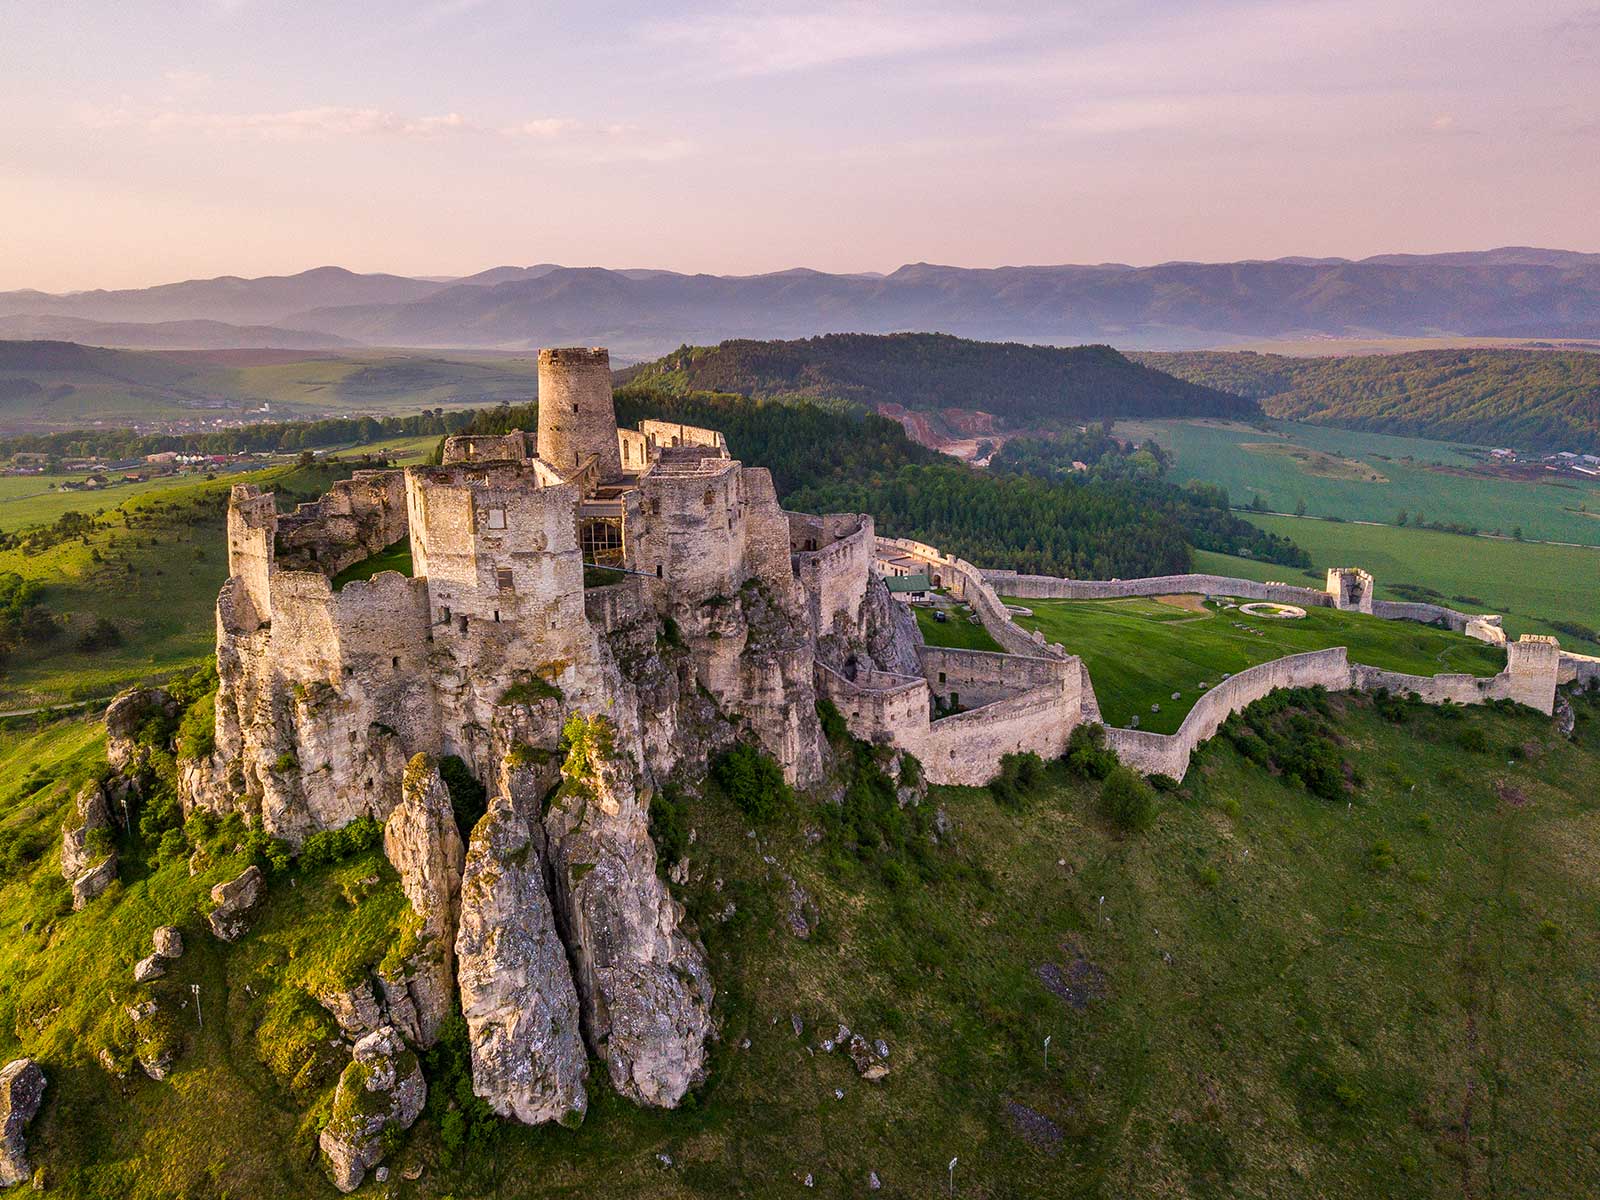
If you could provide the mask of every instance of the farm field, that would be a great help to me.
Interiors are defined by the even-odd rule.
[[[1327,567],[1355,565],[1374,573],[1379,599],[1407,599],[1396,586],[1410,584],[1434,590],[1439,597],[1422,597],[1460,609],[1501,613],[1512,636],[1522,633],[1554,634],[1571,650],[1600,654],[1600,642],[1579,637],[1551,622],[1574,623],[1588,629],[1600,629],[1600,550],[1468,537],[1424,530],[1246,514],[1255,525],[1292,538],[1309,553],[1315,567],[1309,572],[1206,551],[1193,552],[1195,570],[1261,580],[1283,580],[1321,588]]]
[[[913,611],[925,643],[931,646],[999,652],[1003,649],[974,617],[969,606],[960,605],[946,610],[950,619],[943,622],[935,621],[931,607],[914,606]]]
[[[1294,422],[1270,422],[1271,432],[1239,423],[1168,421],[1117,422],[1116,435],[1141,439],[1151,437],[1177,456],[1170,475],[1176,483],[1199,480],[1225,486],[1234,505],[1245,505],[1258,495],[1265,507],[1279,513],[1293,512],[1303,499],[1308,515],[1393,524],[1402,510],[1413,518],[1511,534],[1519,525],[1528,539],[1600,545],[1600,480],[1588,484],[1569,479],[1535,483],[1459,473],[1477,463],[1453,443],[1352,431]],[[1364,470],[1383,478],[1381,483],[1362,477]]]
[[[695,871],[676,892],[704,934],[721,1027],[707,1082],[679,1112],[640,1109],[619,1100],[592,1063],[588,1118],[573,1131],[475,1119],[467,1152],[447,1142],[450,1088],[464,1084],[454,1039],[427,1067],[441,1097],[389,1154],[395,1195],[573,1197],[603,1172],[608,1196],[660,1200],[738,1196],[868,1196],[873,1172],[887,1197],[943,1195],[949,1159],[958,1155],[957,1195],[975,1198],[1309,1196],[1422,1200],[1454,1194],[1588,1198],[1600,1188],[1592,1115],[1600,1106],[1600,1032],[1591,1019],[1600,811],[1587,784],[1600,769],[1600,703],[1580,699],[1578,741],[1556,737],[1547,718],[1483,709],[1405,711],[1386,721],[1364,697],[1331,697],[1314,727],[1336,739],[1354,784],[1334,803],[1243,757],[1222,738],[1201,749],[1182,791],[1161,798],[1149,827],[1129,835],[1101,816],[1098,788],[1053,763],[1031,793],[1005,807],[986,789],[934,788],[924,809],[942,811],[951,835],[933,843],[917,833],[860,857],[813,840],[838,805],[802,796],[747,836],[751,820],[718,795],[686,797]],[[329,1018],[299,990],[310,977],[377,956],[396,888],[377,852],[272,871],[253,931],[232,948],[208,935],[200,911],[206,888],[239,863],[223,852],[191,878],[184,854],[125,839],[123,880],[81,913],[71,914],[54,849],[74,786],[103,761],[100,729],[77,721],[0,730],[0,1015],[0,1056],[37,1055],[52,1087],[28,1144],[56,1196],[149,1199],[176,1195],[331,1196],[314,1156],[318,1105],[327,1103]],[[177,924],[188,949],[154,990],[172,1004],[177,1062],[166,1082],[102,1070],[96,1052],[128,1043],[116,1020],[132,966],[160,922]],[[842,1023],[889,1046],[891,1073],[873,1085],[820,1045]],[[816,901],[823,924],[809,941],[789,936],[773,888],[784,872]],[[202,990],[204,1021],[187,1004],[191,985]]]
[[[1494,675],[1504,667],[1504,651],[1438,628],[1324,609],[1310,609],[1304,618],[1288,620],[1249,615],[1205,603],[1197,612],[1190,597],[1088,600],[1006,600],[1033,609],[1033,615],[1014,618],[1022,628],[1042,631],[1047,639],[1084,658],[1106,724],[1126,728],[1137,718],[1139,728],[1166,735],[1175,732],[1203,692],[1231,674],[1278,657],[1341,645],[1348,647],[1351,661],[1396,671],[1426,675],[1448,672]]]

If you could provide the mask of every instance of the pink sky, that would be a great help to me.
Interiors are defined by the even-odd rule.
[[[967,265],[1366,254],[1530,244],[1600,251],[1600,4],[1382,1],[971,4],[537,4],[466,0],[370,5],[289,6],[248,0],[128,0],[117,5],[13,0],[0,13],[0,289],[137,286],[199,275],[286,273],[325,263],[422,275],[546,261],[743,274],[803,265],[829,270],[887,270],[917,259]]]

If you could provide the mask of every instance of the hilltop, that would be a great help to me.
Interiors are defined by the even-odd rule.
[[[1251,352],[1200,351],[1134,354],[1138,362],[1205,386],[1258,400],[1270,416],[1377,432],[1551,450],[1600,448],[1600,354],[1558,350],[1463,349],[1419,351],[1384,355],[1304,358]]]
[[[905,419],[915,435],[955,432],[973,433],[1104,418],[1203,417],[1250,419],[1261,416],[1254,402],[1138,364],[1106,345],[1065,348],[971,341],[946,335],[904,333],[887,335],[835,334],[795,341],[729,341],[713,347],[685,347],[657,361],[621,373],[624,381],[676,391],[703,390],[772,398],[794,397],[839,400],[888,415],[920,414],[923,420]]]

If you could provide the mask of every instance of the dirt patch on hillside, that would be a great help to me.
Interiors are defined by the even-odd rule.
[[[1386,483],[1388,478],[1365,462],[1337,456],[1292,443],[1260,442],[1240,442],[1240,448],[1251,453],[1289,458],[1306,474],[1318,477],[1369,483]]]
[[[1154,596],[1153,599],[1160,603],[1169,605],[1187,611],[1199,613],[1204,613],[1208,611],[1204,606],[1203,597],[1195,594],[1171,594]]]

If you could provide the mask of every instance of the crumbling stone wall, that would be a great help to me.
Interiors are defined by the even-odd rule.
[[[358,471],[349,479],[335,483],[324,496],[276,519],[275,560],[279,567],[290,570],[315,570],[331,577],[407,536],[406,477],[399,471]]]
[[[525,431],[517,430],[501,435],[455,435],[446,439],[442,459],[444,465],[479,462],[510,461],[519,462],[534,457],[534,450]]]
[[[862,605],[876,540],[871,516],[841,513],[822,517],[787,513],[788,545],[794,570],[806,593],[814,629],[820,638],[833,633],[840,622],[847,632],[860,633],[862,619]]]

